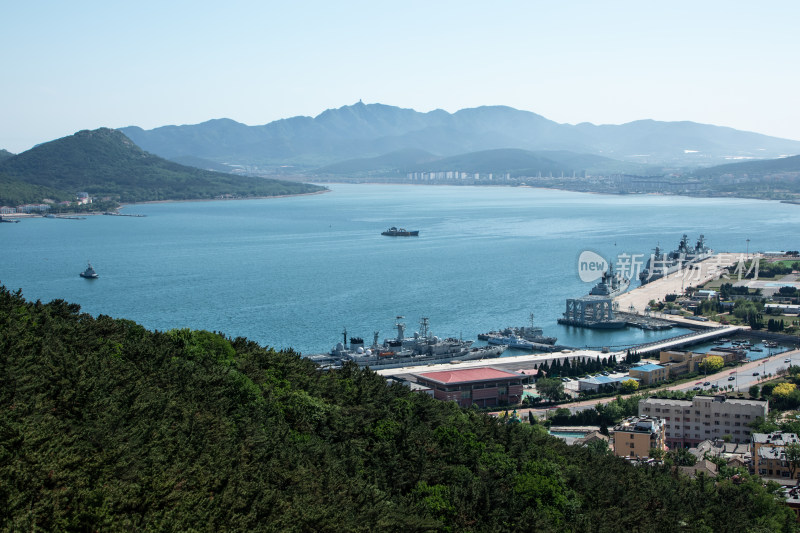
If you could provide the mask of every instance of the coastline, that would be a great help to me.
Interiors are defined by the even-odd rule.
[[[144,201],[140,202],[122,203],[112,212],[118,212],[122,209],[129,206],[147,204],[191,202],[230,201],[264,199],[273,199],[294,197],[316,195],[331,192],[327,187],[324,190],[306,193],[302,193],[282,195],[223,198],[197,199],[171,200]],[[8,219],[41,218],[46,214],[38,213],[10,213],[8,214],[3,214],[1,218]],[[74,211],[70,212],[57,213],[56,217],[65,216],[91,216],[104,214],[104,211]]]
[[[161,200],[134,202],[124,203],[120,203],[118,210],[128,206],[148,204],[178,203],[193,202],[229,201],[251,200],[260,199],[276,199],[324,194],[332,191],[326,187],[324,190],[306,193],[301,193],[281,195],[261,196],[236,197],[232,198],[217,198],[195,199],[169,200]]]
[[[651,197],[655,196],[700,199],[755,200],[800,205],[800,199],[770,198],[742,195],[716,194],[688,194],[657,192],[627,192],[623,193],[611,191],[589,190],[577,189],[565,187],[545,186],[523,184],[517,185],[512,184],[478,183],[461,184],[453,183],[418,183],[383,181],[352,181],[344,179],[328,179],[323,182],[316,183],[330,183],[350,185],[375,185],[456,187],[494,187],[549,190],[597,195],[618,196],[646,196]]]

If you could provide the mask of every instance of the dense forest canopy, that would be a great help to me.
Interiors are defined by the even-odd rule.
[[[55,200],[73,200],[77,192],[88,192],[91,196],[108,197],[121,202],[169,200],[207,199],[228,195],[240,197],[289,195],[320,191],[322,187],[293,182],[221,173],[181,165],[143,151],[119,131],[102,128],[92,131],[82,131],[70,136],[40,145],[21,154],[0,160],[0,205],[18,205],[22,203],[39,202],[45,197]]]
[[[635,466],[597,450],[567,446],[537,426],[510,424],[417,393],[354,365],[326,373],[291,351],[277,352],[246,340],[204,331],[180,330],[153,333],[131,321],[81,313],[79,306],[59,300],[44,304],[0,288],[0,531],[140,530],[351,531],[794,531],[794,515],[781,502],[775,487],[752,477],[691,480],[667,468]]]

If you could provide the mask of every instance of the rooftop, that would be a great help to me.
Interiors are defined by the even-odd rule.
[[[760,459],[769,460],[786,460],[785,451],[784,447],[763,446],[758,449],[757,455]]]
[[[791,443],[795,443],[800,444],[800,440],[795,433],[774,432],[772,433],[753,433],[751,438],[753,443],[777,446],[784,446]]]
[[[630,369],[634,370],[646,372],[651,372],[657,370],[663,369],[666,367],[656,364],[644,364],[646,365],[635,366]]]
[[[614,427],[613,431],[617,432],[640,433],[652,433],[657,432],[658,428],[663,427],[664,422],[659,418],[648,416],[634,416],[624,420]]]
[[[447,371],[441,371],[416,374],[418,377],[444,384],[475,382],[502,379],[525,378],[525,376],[514,372],[502,370],[491,367],[482,367]]]
[[[615,377],[603,376],[601,375],[588,378],[582,378],[578,381],[583,383],[598,384],[602,385],[620,382],[630,379],[637,381],[640,379],[626,376],[619,377]]]
[[[670,399],[651,397],[642,400],[639,402],[656,403],[662,405],[686,407],[691,407],[697,402],[704,400],[708,401],[738,405],[742,405],[764,407],[767,403],[763,400],[750,400],[735,398],[729,398],[724,395],[717,395],[713,396],[703,395],[696,395],[692,400],[684,399]]]

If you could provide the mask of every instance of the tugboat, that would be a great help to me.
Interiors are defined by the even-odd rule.
[[[387,230],[381,233],[381,235],[388,236],[399,236],[403,237],[416,236],[420,235],[418,230],[407,230],[403,228],[398,228],[393,226]]]
[[[88,266],[86,270],[85,270],[79,274],[81,278],[82,277],[88,279],[96,279],[99,277],[95,270],[93,268],[90,262],[88,262]]]

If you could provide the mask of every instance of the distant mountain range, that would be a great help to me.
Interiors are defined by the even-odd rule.
[[[86,192],[93,196],[107,196],[122,202],[215,198],[222,195],[245,196],[270,196],[319,191],[320,187],[298,183],[213,172],[182,165],[145,152],[119,131],[105,128],[92,131],[81,131],[73,135],[39,145],[30,150],[0,160],[0,205],[18,205],[22,203],[39,202],[46,197],[56,200],[73,199],[78,191]]]
[[[365,171],[394,167],[410,168],[451,157],[483,159],[466,154],[512,149],[530,152],[529,158],[536,157],[556,161],[559,168],[586,169],[586,165],[599,164],[604,167],[614,161],[647,165],[692,167],[709,166],[721,163],[732,157],[774,158],[800,153],[800,141],[787,140],[729,128],[688,122],[665,122],[643,120],[620,125],[560,124],[533,113],[502,106],[480,107],[450,113],[440,110],[424,113],[392,106],[360,103],[328,110],[315,117],[294,117],[259,126],[248,126],[229,119],[218,119],[194,125],[168,126],[147,130],[132,126],[120,130],[145,150],[170,159],[189,156],[230,164],[271,166],[297,165],[299,170],[336,173],[342,168],[359,168]],[[541,160],[541,164],[521,166],[542,171],[550,162]],[[586,155],[605,157],[606,161],[586,159]],[[471,168],[449,170],[478,171]]]

